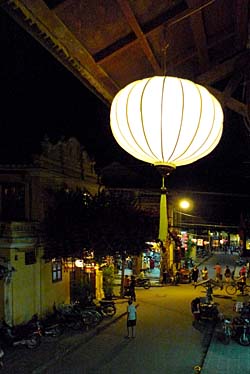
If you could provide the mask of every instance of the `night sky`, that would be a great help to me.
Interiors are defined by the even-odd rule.
[[[1,92],[1,115],[0,119],[1,131],[0,147],[2,152],[6,149],[13,148],[13,154],[20,152],[25,148],[35,148],[46,133],[53,141],[63,136],[76,136],[81,143],[95,159],[99,170],[113,162],[118,162],[138,172],[152,186],[158,188],[159,177],[152,167],[136,160],[131,157],[118,146],[112,136],[109,124],[109,109],[100,99],[96,97],[34,39],[6,14],[0,8],[0,35],[1,49],[0,70]],[[205,158],[190,165],[178,168],[168,179],[168,188],[236,193],[248,193],[249,175],[245,162],[250,160],[249,151],[250,138],[240,116],[226,110],[224,131],[221,141],[215,150]]]

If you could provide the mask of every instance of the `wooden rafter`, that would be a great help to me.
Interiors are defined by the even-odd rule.
[[[201,84],[207,84],[211,85],[228,77],[232,74],[236,67],[237,66],[238,71],[243,66],[244,66],[249,63],[249,52],[245,51],[222,63],[213,67],[213,68],[206,72],[200,75],[196,78],[196,81]]]
[[[209,59],[207,43],[207,38],[205,32],[203,20],[202,15],[202,10],[197,10],[196,12],[191,14],[190,17],[190,22],[193,33],[193,35],[195,43],[197,50],[200,67],[200,71],[203,72],[209,69]],[[198,0],[188,0],[187,2],[189,7],[191,8],[199,5],[197,1]]]
[[[249,13],[249,0],[236,0],[236,4],[235,5],[236,9],[235,26],[236,34],[235,41],[235,45],[238,50],[242,50],[246,45],[248,37],[248,26],[250,14]]]
[[[159,65],[149,44],[146,37],[137,21],[135,16],[127,0],[116,0],[120,7],[127,21],[131,28],[134,32],[137,37],[142,48],[144,52],[155,72],[155,74],[160,74],[162,73],[160,65]]]

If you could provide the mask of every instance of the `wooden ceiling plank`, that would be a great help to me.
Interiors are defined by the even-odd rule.
[[[193,33],[193,35],[198,54],[198,56],[200,67],[200,71],[203,72],[209,69],[210,64],[209,62],[209,58],[207,44],[207,38],[205,32],[203,20],[202,15],[202,10],[196,11],[196,12],[191,14],[190,18],[190,22]],[[187,2],[189,7],[192,8],[193,6],[197,5],[197,1],[192,0],[188,0]]]
[[[248,52],[243,52],[226,61],[220,64],[213,67],[213,68],[197,77],[197,82],[201,84],[213,84],[228,77],[234,71],[238,61],[242,59],[243,58],[248,57]]]
[[[228,82],[223,92],[224,97],[228,97],[232,96],[232,95],[241,82],[243,80],[244,76],[243,72],[239,71],[236,71],[232,76]]]
[[[210,65],[209,60],[209,58],[207,46],[207,39],[205,33],[201,12],[200,12],[193,15],[191,16],[190,21],[192,27],[195,43],[197,49],[201,72],[208,70]]]
[[[137,21],[135,16],[127,0],[116,0],[120,7],[129,25],[134,32],[138,39],[145,54],[154,70],[156,74],[162,74],[161,68],[156,58],[155,57],[153,52],[147,40],[146,36],[143,32]]]
[[[236,4],[235,5],[236,9],[235,22],[236,35],[235,40],[235,45],[236,49],[241,50],[245,48],[248,40],[248,26],[250,15],[250,1],[248,0],[236,0]]]
[[[248,114],[247,105],[243,103],[238,100],[231,97],[224,97],[224,94],[218,90],[210,86],[205,86],[209,91],[212,94],[217,98],[223,107],[225,107],[225,106],[229,109],[239,114],[245,118],[249,117],[248,116]]]
[[[169,20],[163,25],[162,24],[155,27],[143,34],[146,39],[149,38],[155,34],[159,33],[163,26],[167,31],[167,29],[177,24],[183,20],[195,14],[213,3],[216,0],[211,0],[206,3],[184,11],[175,16]],[[113,51],[110,55],[106,55],[101,59],[97,63],[104,64],[108,62],[115,56],[129,49],[133,45],[138,43],[138,38],[124,45],[115,51]],[[183,61],[183,56],[179,61],[179,59],[171,62],[172,65],[179,65],[195,57],[192,50],[190,56],[186,56]],[[217,38],[216,44],[219,44],[232,36],[230,33],[225,36],[220,37],[222,38]],[[209,44],[208,48],[214,47],[216,43],[214,43],[210,45]]]

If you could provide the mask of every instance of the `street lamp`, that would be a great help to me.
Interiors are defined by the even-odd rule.
[[[190,164],[210,153],[218,144],[222,134],[223,124],[223,112],[220,104],[214,96],[205,88],[188,80],[166,76],[155,76],[130,83],[116,94],[111,106],[110,119],[113,136],[123,149],[136,158],[154,165],[162,175],[162,181],[160,207],[159,239],[165,242],[168,235],[168,226],[166,190],[164,182],[166,176],[178,166]]]
[[[194,203],[190,200],[185,198],[182,199],[176,202],[173,208],[173,226],[178,228],[181,229],[182,223],[182,215],[184,215],[189,216],[184,213],[185,212],[192,210],[193,204]]]

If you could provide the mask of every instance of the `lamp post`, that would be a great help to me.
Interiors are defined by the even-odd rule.
[[[111,106],[110,119],[113,136],[123,149],[136,158],[154,165],[162,175],[162,181],[160,205],[159,238],[165,243],[168,236],[168,224],[165,179],[177,166],[186,165],[208,155],[218,144],[222,134],[223,124],[223,112],[220,104],[214,96],[205,88],[188,80],[166,76],[155,76],[130,83],[116,94]]]

